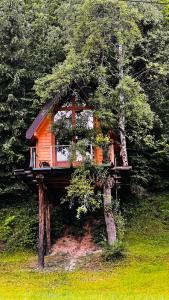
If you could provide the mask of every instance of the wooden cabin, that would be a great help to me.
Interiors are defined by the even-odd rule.
[[[50,227],[50,223],[51,203],[59,199],[59,193],[64,191],[65,187],[69,184],[72,172],[79,165],[87,158],[97,165],[101,165],[110,168],[111,173],[114,178],[114,182],[118,182],[120,176],[116,172],[120,172],[124,170],[131,169],[131,167],[116,166],[116,161],[115,156],[120,154],[120,146],[116,139],[115,134],[110,129],[110,141],[109,146],[106,150],[106,162],[104,156],[105,154],[103,149],[97,145],[92,145],[90,141],[85,143],[85,153],[82,154],[75,148],[73,159],[71,159],[71,146],[77,143],[81,137],[76,128],[82,128],[84,123],[88,132],[93,129],[97,129],[100,133],[100,124],[95,114],[93,109],[89,104],[87,100],[80,100],[73,97],[65,99],[55,99],[47,103],[40,112],[26,132],[26,137],[30,144],[30,166],[26,169],[15,170],[15,175],[20,179],[26,182],[34,191],[38,192],[39,210],[39,232],[38,255],[38,262],[39,268],[44,268],[44,255],[45,251],[44,247],[45,233],[46,237],[47,253],[49,253],[51,248]],[[68,131],[75,132],[70,137],[65,134],[59,135],[61,126]]]
[[[75,160],[72,162],[70,158],[71,154],[71,144],[76,142],[79,138],[75,136],[70,139],[57,136],[53,131],[53,126],[59,127],[59,123],[63,122],[66,129],[71,128],[76,130],[76,126],[82,126],[83,120],[88,129],[99,128],[99,122],[95,116],[90,106],[84,100],[80,103],[75,98],[71,98],[67,101],[54,100],[46,104],[27,131],[26,138],[31,141],[32,146],[30,148],[30,167],[34,169],[51,167],[50,168],[77,166],[83,161],[84,158],[77,150],[75,154]],[[95,146],[90,143],[86,146],[86,156],[100,166],[104,162],[103,155],[103,150],[101,147]],[[111,132],[111,141],[108,152],[108,160],[107,162],[114,165],[115,161],[114,146],[114,140]]]

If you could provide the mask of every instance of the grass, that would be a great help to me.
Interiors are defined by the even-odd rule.
[[[0,255],[0,300],[48,300],[52,299],[75,300],[162,300],[169,299],[169,231],[168,222],[169,216],[168,212],[169,204],[169,195],[156,197],[144,203],[137,211],[131,222],[131,227],[127,230],[125,239],[127,254],[126,259],[112,263],[104,263],[97,265],[97,261],[92,263],[92,267],[71,272],[51,272],[47,270],[39,272],[34,268],[36,261],[36,257],[31,253],[26,252],[18,253],[12,255],[4,253]]]

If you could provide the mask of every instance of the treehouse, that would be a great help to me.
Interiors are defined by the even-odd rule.
[[[61,168],[65,168],[74,167],[80,164],[85,159],[91,160],[100,166],[104,161],[103,149],[101,147],[92,145],[92,143],[86,139],[85,144],[86,151],[83,151],[83,156],[80,151],[76,150],[73,151],[73,145],[76,146],[81,139],[85,129],[87,134],[97,128],[99,133],[99,122],[92,111],[92,108],[84,101],[78,101],[74,98],[72,98],[68,101],[63,102],[61,101],[52,101],[45,106],[36,118],[26,133],[26,138],[31,141],[32,146],[30,148],[30,167],[34,169]],[[110,136],[110,142],[106,162],[114,165],[115,159],[115,152],[114,145],[113,134],[111,131]],[[60,136],[60,130],[62,133]]]
[[[28,169],[15,170],[15,175],[20,179],[26,182],[34,191],[38,191],[39,209],[39,234],[38,261],[39,267],[44,267],[44,241],[46,232],[46,242],[47,248],[46,253],[49,253],[51,248],[50,228],[51,226],[50,221],[51,205],[54,201],[58,201],[60,193],[64,192],[65,187],[69,185],[71,175],[74,169],[85,161],[90,161],[96,165],[103,166],[110,169],[114,181],[117,185],[120,177],[118,172],[131,169],[128,167],[124,167],[121,160],[121,166],[117,166],[116,161],[120,159],[120,144],[117,140],[117,138],[112,130],[108,130],[107,134],[108,140],[105,147],[98,143],[100,142],[95,143],[89,136],[95,132],[95,141],[101,134],[101,129],[100,122],[93,108],[87,100],[77,99],[73,97],[62,99],[54,99],[46,104],[37,116],[29,128],[26,133],[26,137],[30,144],[30,161]],[[83,152],[79,146],[83,139]]]

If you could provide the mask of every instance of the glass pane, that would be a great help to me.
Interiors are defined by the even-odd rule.
[[[72,111],[59,111],[55,114],[54,118],[54,122],[57,126],[58,124],[58,127],[68,128],[72,127]]]
[[[36,148],[31,148],[31,152],[30,163],[30,167],[35,168],[36,168]]]
[[[76,114],[76,125],[79,127],[83,127],[87,129],[92,129],[93,127],[93,112],[90,110],[84,110],[82,111],[77,111]]]
[[[76,161],[82,161],[87,159],[91,159],[89,160],[93,159],[93,151],[92,144],[91,146],[90,144],[86,146],[85,149],[85,153],[83,152],[82,154],[80,151],[76,151]]]
[[[69,146],[56,146],[56,153],[57,161],[60,162],[69,161],[70,157],[70,153]]]

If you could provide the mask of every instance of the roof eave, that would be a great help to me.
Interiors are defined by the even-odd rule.
[[[42,122],[47,114],[51,111],[54,105],[58,102],[59,102],[59,99],[58,98],[54,98],[54,99],[46,103],[35,119],[26,132],[26,139],[31,140],[33,138],[34,134],[39,127]]]

